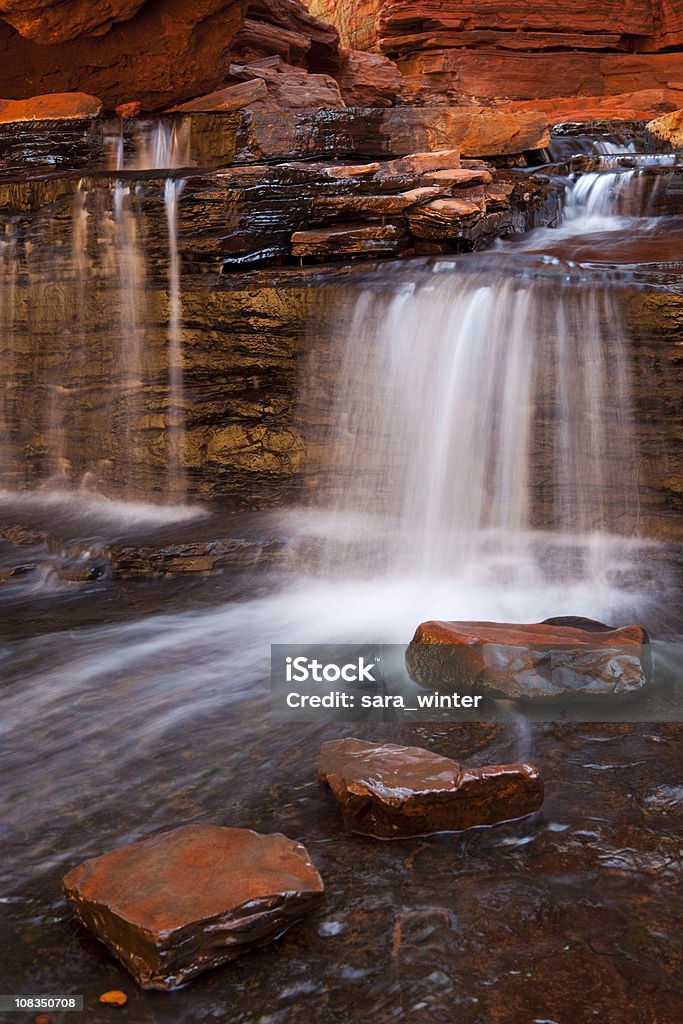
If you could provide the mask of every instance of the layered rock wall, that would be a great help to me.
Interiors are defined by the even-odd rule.
[[[598,4],[580,0],[564,4],[549,0],[531,5],[523,0],[422,0],[416,4],[405,0],[366,0],[359,9],[354,0],[309,0],[310,9],[333,20],[352,45],[369,47],[395,60],[404,77],[403,101],[421,104],[450,103],[467,99],[546,100],[555,97],[604,97],[649,90],[662,92],[670,110],[683,104],[683,7],[678,0],[606,0]],[[618,114],[619,101],[612,105]]]

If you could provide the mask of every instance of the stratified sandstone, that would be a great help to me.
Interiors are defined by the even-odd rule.
[[[139,101],[145,110],[157,110],[212,91],[225,83],[230,61],[230,45],[242,26],[246,0],[195,0],[191,5],[182,0],[148,0],[133,17],[115,24],[102,35],[68,36],[65,41],[44,45],[24,36],[0,19],[0,96],[22,99],[46,92],[86,91],[99,97],[110,110],[127,101]]]
[[[526,764],[489,766],[476,769],[463,769],[457,762],[422,748],[370,743],[352,738],[324,743],[321,748],[319,776],[329,787],[341,806],[345,828],[349,831],[382,839],[394,839],[445,831],[456,831],[518,818],[538,810],[543,800],[543,782],[535,766]]]
[[[674,149],[678,149],[683,148],[683,108],[669,114],[651,121],[647,124],[647,129],[654,137],[667,143]]]
[[[561,5],[547,0],[531,3],[521,0],[366,0],[308,0],[311,10],[336,24],[346,45],[377,50],[394,59],[404,76],[402,94],[404,102],[430,106],[462,102],[471,98],[523,100],[573,96],[605,96],[645,90],[675,88],[681,86],[681,53],[665,52],[683,46],[683,9],[677,0],[606,0],[598,4],[583,0]]]
[[[95,934],[125,966],[141,986],[169,990],[187,982],[201,972],[275,939],[322,900],[323,884],[304,847],[280,834],[261,835],[252,831],[205,825],[190,825],[138,842],[84,862],[67,874],[62,885],[81,922]]]
[[[425,622],[418,627],[406,654],[406,663],[411,677],[421,685],[450,690],[475,690],[490,697],[535,702],[591,701],[637,696],[647,683],[650,669],[649,640],[646,630],[634,625],[616,629],[588,619],[560,618],[537,624],[514,624],[483,622]]]

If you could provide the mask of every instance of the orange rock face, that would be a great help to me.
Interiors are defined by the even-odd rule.
[[[98,116],[102,108],[102,104],[98,98],[82,93],[66,93],[64,94],[50,94],[21,101],[0,101],[0,123],[20,122],[38,120],[65,120]]]
[[[133,101],[140,102],[144,110],[156,110],[209,92],[225,82],[229,66],[230,45],[242,25],[247,0],[195,0],[191,5],[182,0],[150,0],[131,18],[114,24],[102,35],[79,35],[51,45],[43,45],[22,35],[7,23],[7,15],[0,16],[0,52],[0,97],[22,99],[48,92],[86,91],[99,97],[108,109]]]
[[[84,36],[105,34],[115,23],[133,18],[146,0],[98,0],[97,4],[84,0],[0,0],[0,17],[9,23],[23,36],[42,44],[58,43]]]
[[[341,806],[345,828],[353,832],[382,839],[394,839],[445,831],[456,831],[518,818],[538,810],[543,801],[543,783],[536,766],[525,764],[489,766],[477,769],[463,769],[457,762],[421,748],[369,743],[358,739],[348,738],[324,743],[321,748],[319,775],[321,781],[327,784]]]
[[[322,899],[323,884],[304,847],[282,835],[259,835],[253,831],[193,824],[126,846],[77,866],[64,878],[63,887],[81,922],[103,941],[143,987],[171,989],[187,982],[202,971],[232,959],[248,949],[274,939]]]
[[[402,93],[404,102],[427,106],[461,102],[466,99],[548,100],[555,97],[588,97],[680,88],[683,72],[681,53],[663,52],[683,47],[683,6],[679,0],[576,0],[564,5],[545,0],[530,3],[525,0],[360,0],[308,0],[311,7],[334,22],[352,45],[376,49],[395,60],[404,77]]]

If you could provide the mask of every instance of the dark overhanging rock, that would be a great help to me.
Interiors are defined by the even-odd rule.
[[[537,624],[430,621],[419,625],[406,653],[406,663],[410,677],[421,685],[436,689],[472,691],[493,698],[540,704],[591,703],[634,698],[641,694],[651,679],[652,669],[649,636],[643,628],[635,625],[617,628],[583,617],[556,617]]]
[[[81,922],[110,949],[143,987],[169,990],[183,985],[208,968],[218,966],[255,947],[262,946],[283,934],[291,925],[321,902],[324,886],[304,847],[280,834],[262,835],[249,830],[205,825],[188,825],[117,849],[105,855],[87,860],[67,874],[62,885]]]
[[[394,839],[491,825],[531,814],[540,808],[543,800],[543,782],[537,768],[531,764],[497,765],[474,769],[462,768],[457,762],[422,748],[370,743],[354,738],[325,742],[321,747],[319,777],[329,787],[341,806],[345,828],[349,831],[381,839]]]

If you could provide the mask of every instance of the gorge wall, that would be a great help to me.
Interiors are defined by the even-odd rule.
[[[310,10],[338,26],[345,45],[370,48],[395,60],[403,76],[402,101],[426,105],[458,103],[468,99],[504,99],[519,103],[527,102],[552,113],[563,106],[551,103],[557,98],[590,97],[597,116],[636,116],[645,111],[683,105],[683,6],[679,0],[607,0],[597,4],[582,0],[560,3],[550,0],[531,4],[520,0],[376,0],[309,0]],[[583,102],[575,108],[592,106]]]

